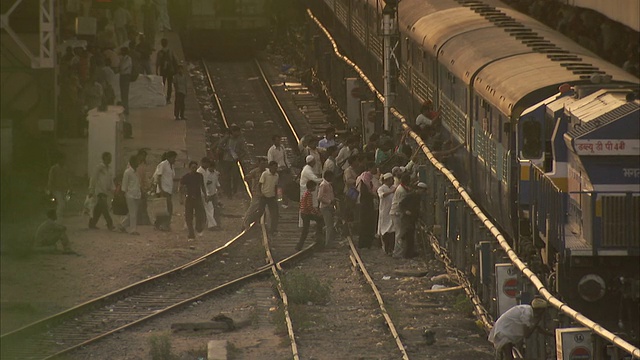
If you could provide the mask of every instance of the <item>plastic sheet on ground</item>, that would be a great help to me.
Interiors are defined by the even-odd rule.
[[[148,108],[162,106],[166,106],[164,87],[161,76],[151,75],[142,75],[141,73],[136,81],[130,84],[129,99],[129,108]]]

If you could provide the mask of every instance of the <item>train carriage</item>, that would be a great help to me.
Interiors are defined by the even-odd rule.
[[[562,198],[566,196],[568,164],[578,163],[562,138],[573,131],[565,113],[566,108],[599,89],[627,88],[628,92],[638,92],[638,79],[604,60],[541,23],[511,9],[498,1],[452,0],[402,0],[397,6],[399,38],[395,52],[398,63],[398,86],[394,106],[410,118],[425,100],[432,101],[439,111],[445,135],[465,144],[447,164],[501,229],[514,239],[516,249],[520,249],[520,241],[534,241],[552,272],[566,285],[587,273],[574,267],[563,269],[563,274],[557,274],[558,264],[550,258],[571,258],[572,251],[566,245],[572,243],[571,231],[566,232]],[[327,0],[328,12],[339,13],[337,24],[347,53],[359,63],[377,86],[382,87],[382,39],[380,25],[385,4],[383,0]],[[602,224],[603,199],[590,201],[596,208],[577,211],[576,201],[566,203],[573,206],[574,224]],[[617,260],[623,262],[638,262],[638,243],[626,242],[622,246],[627,252]],[[634,200],[607,199],[607,206],[621,205],[635,215]],[[568,287],[557,286],[562,295],[574,290]],[[625,277],[638,288],[638,276]],[[594,262],[592,255],[581,259],[586,264]],[[596,315],[602,315],[592,307],[584,307]],[[636,171],[627,166],[628,175]],[[616,169],[622,171],[621,164],[615,164]],[[544,234],[542,245],[537,241]],[[535,222],[530,217],[535,211]]]

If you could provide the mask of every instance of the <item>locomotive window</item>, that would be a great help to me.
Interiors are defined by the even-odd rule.
[[[542,130],[540,123],[530,119],[524,121],[522,127],[522,136],[523,140],[522,149],[522,155],[526,158],[531,159],[535,159],[540,157],[541,149],[541,143],[540,139]]]

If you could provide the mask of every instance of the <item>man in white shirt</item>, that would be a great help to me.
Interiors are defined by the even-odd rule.
[[[325,137],[322,139],[320,139],[317,146],[322,149],[325,149],[331,146],[335,146],[336,144],[336,132],[335,128],[331,127],[330,127],[325,130]]]
[[[259,180],[259,190],[260,208],[259,212],[263,213],[266,207],[269,206],[269,215],[271,222],[270,230],[271,234],[276,235],[277,233],[279,212],[277,200],[277,188],[279,176],[277,172],[278,167],[278,163],[272,160],[268,165],[267,169],[263,172]]]
[[[201,161],[201,165],[197,170],[197,172],[203,175],[206,193],[202,197],[207,223],[207,228],[210,230],[217,230],[219,227],[214,215],[215,211],[214,203],[219,185],[217,173],[212,161],[205,157]]]
[[[113,194],[114,188],[114,177],[112,169],[110,165],[112,160],[112,155],[108,152],[104,152],[102,155],[102,163],[97,165],[91,178],[88,193],[89,197],[95,197],[96,204],[94,207],[91,219],[89,221],[88,229],[97,229],[96,225],[100,217],[103,216],[107,224],[109,231],[114,229],[113,221],[109,213],[109,206],[108,199]]]
[[[393,221],[391,212],[391,208],[396,188],[393,184],[394,178],[390,172],[383,175],[383,184],[376,190],[379,198],[379,210],[377,234],[379,235],[382,240],[383,250],[388,254],[392,254],[394,243],[394,234]]]
[[[139,179],[136,173],[136,169],[138,165],[138,155],[130,156],[128,168],[125,171],[123,177],[121,189],[125,194],[128,211],[128,215],[122,221],[120,230],[123,232],[128,232],[132,235],[140,235],[137,231],[137,219],[138,209],[141,197],[141,189]]]
[[[283,192],[282,190],[288,185],[291,179],[290,169],[290,165],[288,161],[286,153],[285,148],[281,143],[281,135],[273,135],[272,138],[273,145],[269,149],[267,153],[267,161],[270,162],[275,161],[278,165],[279,185],[278,183],[279,190],[279,194]],[[288,198],[283,196],[282,200],[283,204],[282,203],[283,208],[288,208]]]
[[[404,254],[404,240],[406,229],[401,226],[402,213],[400,209],[400,204],[407,195],[409,191],[410,175],[408,174],[402,174],[401,180],[394,193],[390,211],[393,220],[393,224],[395,231],[395,241],[393,253],[393,258],[402,258]]]
[[[300,198],[301,200],[306,190],[306,186],[307,182],[311,180],[319,184],[322,180],[322,178],[317,176],[314,171],[315,159],[314,155],[307,155],[305,159],[306,164],[302,170],[299,181],[300,189]],[[318,188],[313,193],[313,206],[318,206]],[[301,216],[299,219],[299,227],[302,228],[303,224]]]
[[[154,178],[157,185],[157,193],[166,199],[166,207],[169,218],[169,223],[170,223],[173,210],[173,200],[172,202],[174,184],[175,172],[173,166],[177,157],[177,153],[173,151],[169,151],[163,155],[163,160],[158,165],[154,174]]]
[[[488,336],[488,340],[493,343],[496,350],[496,358],[505,360],[514,359],[512,355],[512,348],[520,343],[531,335],[536,329],[540,328],[542,332],[548,335],[553,335],[538,326],[544,315],[545,311],[548,305],[546,301],[538,297],[533,299],[530,305],[518,305],[513,307],[501,315],[496,321]]]
[[[348,160],[353,156],[359,153],[358,152],[357,145],[359,141],[357,137],[352,137],[347,140],[345,145],[340,150],[336,158],[336,163],[343,171],[347,169],[350,165]]]
[[[324,163],[322,172],[324,178],[324,174],[328,171],[330,171],[334,174],[336,174],[337,164],[336,160],[336,156],[338,152],[338,148],[334,145],[335,146],[329,146],[326,151],[326,159]],[[341,171],[337,174],[339,175],[343,172]],[[335,179],[329,179],[332,181]]]

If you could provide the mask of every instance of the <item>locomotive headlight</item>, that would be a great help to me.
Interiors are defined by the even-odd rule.
[[[578,283],[578,291],[580,295],[585,301],[594,302],[600,299],[604,296],[606,288],[605,282],[603,278],[595,274],[589,274],[582,277]]]

